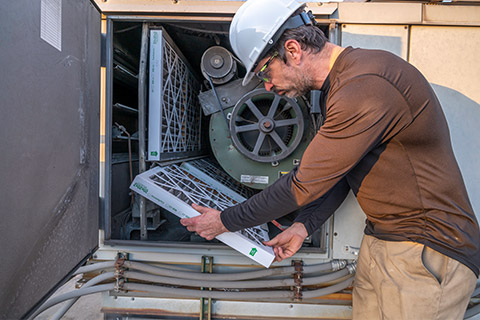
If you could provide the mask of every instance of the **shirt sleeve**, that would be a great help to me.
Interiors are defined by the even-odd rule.
[[[221,215],[222,222],[228,230],[233,231],[260,224],[285,215],[306,205],[324,195],[330,190],[356,166],[368,152],[390,139],[411,122],[410,110],[403,97],[393,85],[382,77],[375,75],[363,75],[352,79],[342,85],[333,85],[327,99],[327,108],[326,121],[307,148],[302,158],[300,166],[289,174],[282,177],[269,187],[241,204],[224,210]]]
[[[345,178],[338,182],[335,186],[326,193],[317,199],[303,207],[300,211],[294,222],[298,222],[303,223],[309,235],[310,235],[326,222],[327,219],[335,212],[345,199],[350,189],[350,188]]]

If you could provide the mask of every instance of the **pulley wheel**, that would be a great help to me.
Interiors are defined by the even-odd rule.
[[[234,145],[240,153],[255,161],[262,162],[273,162],[281,160],[289,156],[297,147],[301,142],[304,130],[304,122],[302,110],[295,100],[284,96],[281,96],[263,89],[256,89],[243,96],[237,103],[232,112],[230,120],[230,131],[232,140]]]
[[[223,84],[227,82],[233,78],[236,73],[237,69],[236,61],[233,59],[233,55],[226,49],[220,46],[213,46],[206,50],[203,54],[201,60],[201,71],[205,78],[211,77],[213,84]]]

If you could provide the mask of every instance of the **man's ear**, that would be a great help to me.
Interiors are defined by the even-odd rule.
[[[303,52],[301,46],[299,42],[293,39],[290,39],[286,41],[284,45],[287,58],[287,61],[291,61],[291,63],[296,64],[300,64]]]

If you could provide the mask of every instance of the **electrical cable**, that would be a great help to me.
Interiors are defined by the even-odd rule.
[[[294,299],[294,293],[288,290],[239,292],[225,291],[204,291],[134,283],[125,283],[120,290],[136,290],[151,293],[160,293],[180,297],[225,299],[242,300],[263,299],[267,297],[271,299]],[[215,288],[222,287],[230,289],[263,288],[277,286],[295,286],[294,279],[263,280],[236,282],[230,277],[229,281],[222,282],[218,281],[191,281],[183,279],[169,279],[164,277],[132,271],[124,271],[123,279],[131,279],[147,281],[156,283],[163,282],[175,285],[194,286]],[[81,296],[104,291],[109,291],[115,289],[115,283],[93,286],[116,276],[114,272],[108,272],[91,279],[80,289],[49,299],[32,315],[32,319],[52,306],[67,300],[71,300],[54,315],[52,319],[60,319],[77,300]],[[352,272],[351,267],[319,276],[302,279],[302,285],[308,285],[315,284],[319,285],[340,279]],[[353,275],[345,280],[321,289],[302,291],[302,297],[311,298],[336,292],[352,285]],[[85,271],[99,270],[99,267],[112,267],[113,260],[83,267],[78,269]],[[254,274],[258,275],[258,271],[244,273],[220,274],[221,276],[236,275],[241,278]],[[133,263],[133,267],[148,267],[153,268],[157,271],[164,268],[154,267],[139,263]],[[310,266],[312,270],[317,270],[330,264],[330,270],[332,263]],[[279,269],[289,269],[294,267],[284,267]],[[275,270],[273,268],[260,271]],[[166,270],[175,272],[175,270],[164,269]]]
[[[212,81],[210,75],[206,75],[208,76],[207,79],[208,80],[210,85],[219,105],[219,108],[224,118],[227,128],[228,129],[230,128],[228,119],[227,118],[224,111],[222,104]]]
[[[83,273],[91,272],[115,267],[115,261],[106,261],[104,262],[100,262],[83,266],[79,268],[75,271],[74,275],[78,274]]]
[[[247,289],[262,288],[285,287],[295,286],[296,284],[293,278],[266,280],[244,281],[219,281],[199,280],[183,279],[159,276],[132,271],[125,271],[124,276],[128,279],[132,279],[152,282],[155,283],[166,284],[178,286],[199,287],[234,289]],[[349,269],[344,269],[339,271],[316,277],[306,278],[302,278],[302,285],[312,285],[316,284],[320,285],[329,282],[337,280],[344,277],[349,274]]]
[[[173,288],[152,285],[133,283],[126,283],[123,288],[126,290],[145,291],[144,292],[165,294],[172,296],[190,298],[205,298],[229,300],[251,300],[255,299],[260,300],[267,297],[268,299],[277,298],[281,298],[294,299],[294,293],[291,291],[267,291],[245,292],[214,291],[204,290],[205,291],[196,290]],[[302,298],[313,298],[337,292],[351,286],[353,280],[353,276],[345,280],[334,285],[315,290],[306,291],[302,291]]]
[[[61,302],[82,296],[100,292],[114,290],[115,288],[115,283],[108,283],[110,284],[105,284],[87,288],[82,288],[50,299],[45,302],[29,319],[33,319],[41,313],[47,309]]]
[[[91,279],[82,286],[82,288],[86,288],[91,287],[99,283],[115,277],[115,273],[113,272],[106,272],[108,273],[101,274]],[[71,307],[79,298],[79,297],[70,300],[65,303],[65,305],[54,314],[50,320],[60,320]]]
[[[165,294],[171,296],[191,298],[208,298],[217,299],[240,300],[245,300],[262,299],[268,296],[268,299],[277,298],[281,298],[294,299],[294,293],[291,291],[267,291],[243,292],[196,290],[174,288],[154,285],[134,283],[125,283],[121,290],[124,291],[141,291],[149,293],[156,293]],[[50,299],[43,304],[29,319],[33,319],[47,309],[59,303],[86,295],[107,291],[115,290],[115,283],[111,283],[85,288],[85,287]],[[302,298],[313,298],[337,292],[351,286],[353,280],[353,276],[336,284],[316,290],[302,291]]]
[[[129,269],[141,271],[157,275],[166,276],[177,278],[197,280],[222,281],[223,280],[245,280],[265,277],[270,276],[277,276],[294,273],[295,269],[293,266],[281,267],[266,269],[234,273],[215,273],[211,274],[195,272],[183,271],[150,265],[143,263],[128,260],[124,262],[124,266]],[[325,272],[331,270],[337,271],[346,267],[346,260],[333,260],[330,262],[313,265],[303,266],[303,274],[306,274],[318,272]],[[115,266],[115,261],[105,261],[84,266],[79,268],[74,274],[74,275],[82,273],[92,272],[116,267]]]
[[[129,261],[125,261],[124,266],[131,269],[142,271],[153,274],[177,278],[199,280],[219,281],[222,280],[244,280],[272,276],[291,274],[295,272],[295,268],[293,266],[267,269],[252,271],[237,273],[225,273],[221,274],[215,273],[211,274],[205,273],[185,272],[158,267],[127,260]],[[347,262],[341,261],[335,261],[321,264],[303,267],[303,274],[333,270],[331,269],[337,270],[341,268],[335,269],[336,265],[345,266]]]
[[[354,276],[352,275],[351,277],[336,284],[323,288],[315,290],[303,291],[302,292],[302,298],[305,299],[323,296],[325,295],[334,293],[349,287],[353,284]]]

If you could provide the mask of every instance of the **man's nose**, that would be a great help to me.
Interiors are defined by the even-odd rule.
[[[265,88],[267,91],[271,91],[272,87],[273,89],[273,84],[270,82],[265,82],[264,84]]]

